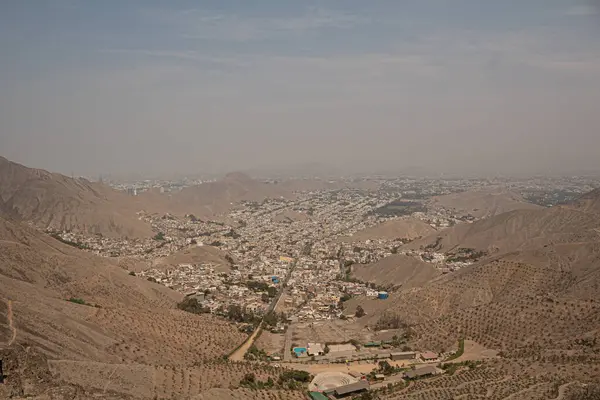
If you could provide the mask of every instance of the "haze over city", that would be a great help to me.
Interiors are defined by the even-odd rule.
[[[600,113],[600,71],[599,10],[594,1],[535,0],[521,1],[430,0],[408,1],[173,1],[89,1],[63,0],[50,2],[6,1],[0,7],[0,142],[3,156],[26,165],[77,175],[132,173],[193,173],[256,169],[266,171],[307,164],[334,167],[345,172],[409,171],[484,174],[597,172],[600,155]]]
[[[0,6],[0,399],[75,400],[476,400],[600,400],[600,3],[596,0],[125,0],[3,0]]]

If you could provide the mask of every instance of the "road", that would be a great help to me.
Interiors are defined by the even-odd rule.
[[[10,346],[15,342],[17,334],[17,330],[14,324],[13,317],[12,301],[7,299],[6,301],[7,307],[7,320],[9,328],[11,331],[11,337],[5,345]]]
[[[229,358],[230,361],[243,361],[246,353],[250,347],[251,347],[259,333],[262,331],[262,322],[259,326],[246,340]]]
[[[240,361],[244,359],[244,356],[248,350],[253,344],[255,340],[259,334],[262,330],[264,320],[263,318],[254,331],[238,349],[233,353],[229,356],[229,360],[234,361]],[[273,299],[270,304],[267,310],[267,313],[274,311],[279,301],[286,290],[287,284],[296,266],[295,260],[290,269],[283,280],[280,285],[280,289],[277,294]]]

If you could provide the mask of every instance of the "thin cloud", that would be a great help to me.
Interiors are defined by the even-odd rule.
[[[326,29],[349,29],[371,22],[368,18],[344,12],[321,8],[311,7],[303,14],[298,16],[264,17],[259,17],[229,13],[221,13],[200,9],[192,9],[177,13],[144,11],[144,15],[157,22],[168,25],[180,32],[181,36],[190,39],[199,39],[220,40],[238,42],[246,42],[278,38],[283,35],[292,36],[299,36],[309,34]]]
[[[587,5],[576,5],[578,6],[574,6],[567,10],[566,15],[573,16],[590,16],[595,15],[599,12],[598,11],[597,9],[591,6]]]

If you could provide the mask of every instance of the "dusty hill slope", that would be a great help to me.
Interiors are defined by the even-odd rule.
[[[273,184],[257,181],[242,173],[230,173],[222,179],[214,182],[210,182],[195,186],[186,188],[179,192],[172,195],[168,206],[173,208],[178,212],[192,213],[198,217],[212,215],[228,211],[234,205],[242,201],[262,201],[269,198],[292,198],[293,196],[290,190],[285,189],[278,184]]]
[[[92,234],[100,233],[109,236],[148,237],[152,233],[150,227],[138,219],[135,213],[140,209],[133,198],[99,183],[92,183],[82,178],[73,179],[60,174],[52,173],[43,170],[28,168],[0,157],[0,198],[4,204],[4,208],[26,221],[31,222],[43,229],[49,228],[54,229],[80,231]]]
[[[571,245],[578,247],[568,251],[561,249],[563,255],[550,265],[543,264],[554,257],[553,250],[544,256],[532,254],[514,254],[506,259],[497,260],[463,269],[459,272],[442,277],[422,287],[401,293],[392,299],[386,310],[400,316],[415,327],[417,341],[420,346],[438,349],[447,348],[460,337],[471,338],[489,347],[505,350],[528,346],[535,341],[543,340],[548,349],[566,349],[578,339],[590,334],[597,336],[600,332],[600,300],[597,293],[599,282],[598,246],[583,248],[579,245]],[[595,259],[594,264],[580,270],[568,261],[577,252],[586,253],[585,260]],[[372,323],[379,316],[372,316]]]
[[[428,207],[433,208],[444,208],[452,211],[458,216],[470,214],[477,218],[485,218],[515,210],[535,210],[542,207],[526,202],[519,194],[505,190],[499,189],[488,189],[486,190],[478,190],[449,194],[432,198],[428,203]]]
[[[581,196],[580,198],[573,202],[564,206],[564,207],[568,208],[572,208],[580,211],[595,214],[600,214],[600,188],[599,188],[592,191]]]
[[[364,265],[356,264],[352,266],[352,277],[364,282],[371,282],[381,286],[387,287],[389,286],[397,288],[407,289],[420,286],[440,275],[440,272],[430,264],[421,261],[413,257],[402,255],[392,255],[372,264]]]
[[[305,221],[310,217],[306,213],[290,210],[284,210],[283,212],[279,213],[272,218],[272,222],[283,223],[290,223],[300,221]]]
[[[223,251],[216,247],[210,246],[196,246],[182,250],[167,257],[155,261],[153,268],[166,268],[180,264],[213,264],[217,272],[230,272],[233,258]]]
[[[463,236],[442,236],[442,247],[448,246],[448,240],[453,239],[452,246],[489,248],[494,243],[500,250],[497,255],[491,256],[472,266],[434,280],[420,287],[404,291],[391,298],[386,311],[395,314],[413,326],[418,347],[446,349],[461,337],[471,339],[488,347],[498,349],[513,357],[565,357],[577,362],[600,363],[600,341],[592,339],[600,337],[600,236],[597,230],[600,225],[600,215],[588,212],[598,192],[581,197],[585,202],[578,201],[568,206],[536,211],[514,211],[474,223]],[[370,324],[375,324],[381,313],[369,316]]]
[[[11,299],[14,323],[17,330],[16,342],[33,344],[49,357],[55,359],[91,360],[105,362],[144,362],[162,365],[187,365],[226,353],[245,337],[229,324],[209,316],[196,316],[175,309],[175,305],[183,296],[163,286],[129,275],[121,268],[108,264],[106,260],[80,251],[18,224],[0,218],[0,290],[3,304]],[[0,319],[0,330],[5,331],[10,328],[6,307]],[[91,305],[81,305],[64,300],[72,297],[81,299]]]
[[[506,255],[501,258],[462,269],[458,272],[444,276],[421,287],[401,293],[392,299],[387,310],[398,315],[414,326],[416,341],[422,347],[440,349],[448,348],[461,337],[466,337],[491,348],[517,353],[538,345],[541,353],[556,351],[577,350],[580,356],[589,350],[576,342],[588,336],[597,337],[600,333],[600,299],[598,290],[600,286],[600,244],[596,243],[556,245],[536,250]],[[378,316],[373,316],[371,323],[375,322]]]
[[[437,244],[434,249],[444,252],[460,247],[481,250],[494,254],[534,248],[553,243],[564,243],[588,241],[600,239],[600,218],[575,204],[566,207],[558,206],[547,209],[533,210],[517,210],[505,213],[469,224],[461,224],[408,244],[407,248],[417,248]]]
[[[384,222],[376,226],[364,229],[355,233],[352,236],[344,237],[341,240],[345,242],[363,242],[367,240],[380,239],[392,240],[397,239],[406,239],[411,240],[420,237],[425,237],[437,231],[425,222],[414,218],[406,218],[404,219],[397,219]]]

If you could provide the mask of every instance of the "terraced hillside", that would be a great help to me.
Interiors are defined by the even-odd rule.
[[[598,375],[593,369],[581,364],[571,364],[561,365],[551,362],[526,362],[506,360],[495,360],[476,367],[466,367],[453,374],[446,374],[435,378],[410,382],[408,387],[404,388],[380,390],[378,394],[381,400],[400,400],[409,399],[432,400],[477,399],[502,400],[507,399],[532,400],[563,399],[567,400],[579,398],[570,396],[582,390],[585,383],[593,381]]]
[[[246,374],[253,373],[257,380],[265,381],[270,379],[277,381],[280,369],[248,363],[233,363],[222,360],[214,360],[183,368],[154,366],[145,364],[106,364],[90,362],[66,361],[50,361],[50,371],[63,381],[67,383],[92,389],[102,389],[106,388],[116,393],[142,399],[169,399],[173,398],[182,399],[188,399],[199,395],[208,390],[215,388],[228,388],[232,386],[237,386]]]
[[[529,346],[541,346],[545,349],[563,349],[573,348],[575,342],[589,334],[600,335],[600,299],[597,292],[600,282],[600,245],[596,243],[576,245],[557,245],[533,252],[511,254],[500,259],[483,262],[442,277],[421,287],[402,292],[391,298],[387,311],[398,314],[414,328],[418,344],[421,348],[448,349],[461,337],[470,338],[490,348],[508,351],[518,351]],[[370,316],[370,324],[375,324],[378,316]]]

